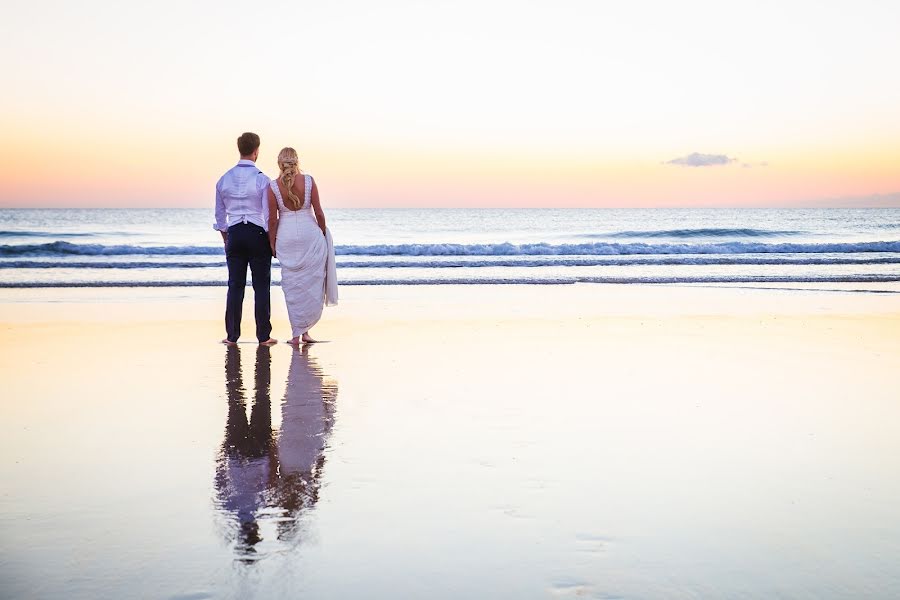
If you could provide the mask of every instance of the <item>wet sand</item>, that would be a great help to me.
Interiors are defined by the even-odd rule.
[[[236,352],[219,345],[224,290],[1,290],[0,299],[3,398],[0,402],[0,597],[33,598],[349,598],[582,598],[887,598],[900,596],[900,394],[900,302],[895,294],[597,285],[342,288],[342,306],[328,310],[314,334],[327,341],[303,353],[283,344],[261,352],[247,335]],[[273,295],[276,338],[289,337],[279,291]],[[250,293],[243,328],[252,335]]]

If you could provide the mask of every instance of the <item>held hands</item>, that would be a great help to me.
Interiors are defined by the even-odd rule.
[[[271,222],[270,223],[270,228],[268,234],[269,241],[271,254],[274,259],[276,256],[276,238],[277,240],[276,229],[277,225]]]

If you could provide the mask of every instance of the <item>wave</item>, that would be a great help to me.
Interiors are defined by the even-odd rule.
[[[64,238],[87,237],[91,237],[95,235],[94,233],[82,232],[69,232],[65,233],[55,232],[49,232],[26,230],[28,231],[0,231],[0,238],[13,237],[60,237]]]
[[[706,238],[729,237],[767,237],[800,235],[805,232],[790,230],[772,230],[745,228],[694,228],[688,229],[651,230],[645,231],[625,231],[606,234],[591,234],[581,237],[614,238]]]
[[[407,279],[374,279],[341,281],[340,286],[378,286],[449,285],[563,285],[581,283],[610,284],[678,284],[777,283],[885,283],[900,282],[900,275],[873,275],[778,276],[697,276],[619,277],[609,276],[533,278],[523,277],[495,278],[459,278],[447,279],[429,278]],[[0,282],[0,288],[102,288],[189,287],[226,287],[226,283],[218,281],[74,281],[70,282]],[[273,285],[280,286],[280,281],[272,281]]]
[[[442,268],[529,267],[561,267],[630,266],[735,265],[857,265],[900,264],[900,257],[861,258],[803,257],[709,256],[684,256],[668,258],[580,258],[505,260],[501,259],[471,260],[413,261],[396,260],[388,261],[337,261],[337,267],[342,268]]]
[[[871,242],[803,244],[799,243],[781,243],[775,244],[739,242],[700,244],[596,243],[572,244],[554,244],[544,243],[522,244],[503,243],[499,244],[416,244],[349,246],[338,246],[335,252],[340,255],[377,256],[517,256],[522,255],[545,256],[578,255],[635,255],[712,254],[835,253],[900,252],[900,240]]]
[[[701,256],[657,257],[563,258],[511,259],[431,260],[414,261],[404,260],[337,261],[337,268],[359,268],[380,269],[403,268],[437,269],[450,268],[502,268],[565,267],[674,266],[695,265],[699,266],[758,265],[877,265],[900,264],[900,257],[799,257],[794,255],[784,256]],[[100,262],[9,260],[0,262],[0,269],[171,269],[222,268],[226,266],[225,261],[209,262],[174,262],[140,261]],[[278,262],[273,262],[273,267],[279,268]]]
[[[725,242],[702,244],[676,243],[672,244],[630,243],[603,243],[560,244],[542,243],[520,244],[505,243],[485,244],[393,244],[336,246],[336,255],[347,256],[581,256],[716,254],[720,255],[788,253],[845,253],[900,252],[900,241],[878,241],[873,242],[825,243],[783,243]],[[42,244],[0,245],[0,257],[57,256],[171,255],[175,256],[200,255],[223,255],[222,246],[153,246],[78,244],[62,241]]]
[[[0,261],[0,269],[148,269],[163,268],[182,269],[220,267],[226,267],[226,262],[163,262],[141,261],[106,262],[46,261],[15,260],[11,261]]]
[[[78,244],[62,241],[50,242],[52,243],[12,245],[0,245],[0,257],[33,256],[112,256],[135,255],[223,255],[223,250],[220,245],[212,246],[146,246],[124,245]]]

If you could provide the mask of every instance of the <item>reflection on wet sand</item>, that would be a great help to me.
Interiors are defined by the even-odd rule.
[[[277,431],[272,428],[270,393],[271,369],[271,348],[261,346],[256,349],[253,403],[248,421],[239,347],[227,347],[225,365],[228,410],[224,441],[218,456],[215,481],[219,512],[226,517],[226,535],[241,560],[251,561],[267,553],[261,547],[276,551],[280,545],[297,542],[299,522],[303,512],[317,502],[323,464],[325,443],[332,427],[337,386],[328,380],[306,347],[293,350],[282,407],[281,428]]]

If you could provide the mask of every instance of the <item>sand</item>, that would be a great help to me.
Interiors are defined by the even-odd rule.
[[[302,354],[281,343],[261,358],[250,338],[228,364],[221,337],[224,290],[3,290],[0,299],[1,382],[0,596],[22,598],[397,597],[794,598],[897,597],[900,591],[900,410],[896,381],[900,365],[900,305],[896,295],[722,288],[581,285],[342,288],[342,306],[328,310],[314,334],[325,342]],[[269,449],[255,455],[233,445],[240,405],[252,426],[271,413]],[[273,335],[286,340],[290,331],[276,290]],[[251,540],[241,537],[237,505],[254,508]],[[241,499],[255,473],[263,471],[257,499]],[[248,293],[244,330],[253,330]],[[242,394],[227,388],[241,372]],[[269,377],[256,377],[263,363],[271,365]]]

